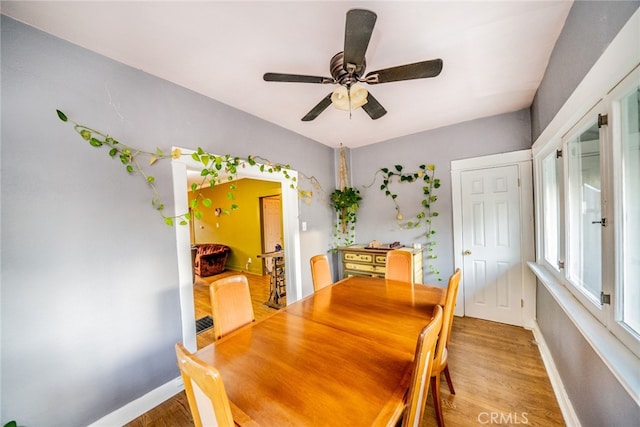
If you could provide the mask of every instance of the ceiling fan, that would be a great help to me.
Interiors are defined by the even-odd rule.
[[[301,121],[312,121],[332,103],[337,108],[350,111],[360,107],[374,120],[380,118],[388,112],[383,107],[364,87],[357,83],[375,84],[406,80],[426,78],[438,76],[442,69],[443,63],[441,59],[430,60],[383,69],[364,74],[366,66],[365,54],[370,40],[377,17],[374,12],[362,9],[350,9],[346,15],[346,22],[344,50],[334,55],[330,62],[330,72],[332,77],[324,77],[292,74],[272,73],[265,73],[263,77],[265,81],[328,84],[340,84],[338,88],[324,98],[310,111],[303,117]]]

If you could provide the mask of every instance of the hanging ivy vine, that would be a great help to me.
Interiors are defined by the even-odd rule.
[[[177,148],[168,153],[159,148],[154,152],[140,150],[122,143],[105,133],[81,124],[69,120],[66,114],[56,109],[59,119],[65,122],[70,122],[77,133],[92,146],[97,148],[105,147],[109,148],[108,154],[112,158],[120,160],[127,173],[141,176],[151,188],[153,195],[151,202],[152,206],[160,213],[166,224],[172,226],[176,224],[185,225],[194,218],[200,219],[203,214],[201,207],[210,208],[213,203],[211,199],[204,196],[200,189],[207,186],[212,187],[225,179],[231,183],[227,197],[231,204],[229,209],[224,209],[223,213],[228,214],[232,211],[238,209],[238,205],[234,203],[236,186],[232,181],[237,179],[239,169],[247,166],[256,166],[260,160],[259,171],[265,173],[277,173],[282,174],[284,178],[291,181],[290,188],[298,190],[299,197],[309,203],[313,191],[298,189],[296,177],[289,174],[290,165],[274,164],[263,158],[256,156],[249,156],[245,158],[235,157],[228,154],[220,156],[205,152],[202,148],[198,147],[196,151],[190,154],[191,158],[201,166],[200,175],[202,179],[200,183],[191,183],[191,190],[197,194],[190,202],[190,211],[172,216],[164,214],[165,205],[155,184],[155,177],[145,171],[144,165],[149,167],[162,160],[171,159],[176,159],[189,154],[184,154]],[[315,187],[319,189],[319,184],[314,177],[308,178]]]
[[[435,250],[436,242],[434,238],[437,230],[433,229],[432,219],[440,214],[432,206],[438,199],[434,190],[440,187],[440,180],[435,177],[435,165],[431,164],[425,165],[419,165],[419,171],[407,173],[402,165],[396,165],[392,168],[382,168],[377,172],[382,173],[383,179],[380,189],[388,197],[393,201],[396,212],[396,219],[399,223],[401,229],[417,228],[424,227],[426,240],[425,247],[427,255],[427,271],[436,275],[438,281],[442,281],[439,270],[433,265],[433,260],[437,259],[437,254]],[[416,182],[422,182],[422,199],[420,203],[420,210],[415,217],[409,220],[405,220],[398,201],[398,195],[391,190],[390,185],[394,180],[411,183]]]

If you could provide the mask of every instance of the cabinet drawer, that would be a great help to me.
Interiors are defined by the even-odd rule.
[[[375,263],[378,264],[385,265],[386,263],[386,254],[384,255],[375,255]]]
[[[347,261],[366,262],[370,263],[374,260],[372,254],[350,253],[345,253],[343,258]]]
[[[350,270],[360,271],[367,272],[376,272],[376,267],[372,265],[362,264],[349,263],[345,263],[344,266],[345,269]]]

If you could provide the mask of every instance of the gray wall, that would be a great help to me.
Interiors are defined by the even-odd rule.
[[[84,426],[178,376],[173,346],[181,337],[175,233],[151,208],[151,194],[143,180],[128,176],[119,161],[108,158],[107,150],[90,147],[70,127],[57,119],[55,109],[60,108],[76,121],[103,130],[124,142],[151,151],[178,145],[224,154],[263,156],[275,162],[288,163],[306,175],[317,177],[327,191],[334,187],[334,150],[167,82],[85,50],[2,16],[1,251],[2,423],[12,419],[25,426]],[[315,200],[311,205],[301,204],[300,219],[308,222],[309,231],[300,233],[303,260],[330,247],[331,209]],[[169,162],[155,164],[153,170],[168,210],[172,211],[173,192]],[[303,282],[311,289],[308,263],[303,263]]]
[[[640,414],[640,410],[565,314],[543,285],[539,283],[537,291],[537,317],[540,328],[550,350],[570,399],[583,426],[628,426],[637,425]],[[553,53],[545,75],[532,106],[533,139],[537,138],[609,44],[639,6],[640,2],[581,2],[574,3]]]
[[[453,235],[451,189],[451,161],[455,160],[527,149],[531,147],[529,115],[529,109],[516,112],[475,120],[412,135],[356,149],[352,153],[353,184],[360,189],[363,199],[357,225],[357,241],[365,243],[375,239],[387,243],[397,240],[406,245],[426,242],[424,228],[400,230],[392,200],[379,189],[383,179],[375,173],[381,168],[392,168],[397,164],[402,165],[407,173],[417,171],[421,164],[435,164],[436,178],[441,178],[441,187],[435,191],[439,199],[432,206],[440,215],[434,219],[435,241],[435,251],[438,257],[433,263],[440,271],[444,284],[453,271]],[[421,183],[399,183],[395,182],[390,189],[399,196],[397,200],[405,220],[415,216],[419,212],[423,198]],[[436,276],[427,273],[425,268],[425,282],[435,283]]]
[[[537,321],[550,351],[567,393],[583,427],[596,427],[609,426],[628,427],[637,426],[640,419],[640,408],[635,402],[581,334],[567,317],[563,310],[543,285],[539,283],[536,294],[538,312]]]
[[[581,81],[620,30],[639,6],[640,1],[592,1],[576,0],[566,20],[564,28],[559,37],[553,51],[543,79],[531,107],[532,141],[537,139]]]

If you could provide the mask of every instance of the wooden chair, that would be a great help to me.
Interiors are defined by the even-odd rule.
[[[333,279],[330,268],[329,262],[327,256],[323,254],[319,254],[311,257],[310,262],[312,279],[314,290],[315,292],[333,283]]]
[[[219,372],[213,367],[208,365],[188,352],[181,343],[177,343],[175,347],[178,363],[189,405],[192,414],[195,427],[216,425],[220,427],[234,427],[234,422],[229,401]]]
[[[402,422],[402,427],[417,427],[421,425],[427,400],[429,389],[427,384],[431,375],[434,358],[434,353],[438,336],[441,330],[443,318],[443,311],[441,306],[438,305],[434,308],[432,321],[421,331],[418,339],[414,359],[414,369],[412,374],[410,386],[408,391],[406,407]]]
[[[248,281],[245,275],[230,276],[214,281],[210,285],[210,293],[214,331],[216,340],[227,334],[245,325],[255,321]]]
[[[451,394],[455,394],[448,367],[448,355],[447,348],[451,332],[459,284],[461,277],[461,272],[459,267],[450,278],[448,284],[446,298],[444,308],[442,330],[438,339],[433,367],[431,375],[431,387],[436,415],[439,427],[443,427],[444,423],[440,395],[441,374],[444,372],[447,383]]]
[[[412,255],[410,252],[401,250],[391,250],[387,252],[385,272],[385,278],[388,279],[413,283],[412,259]]]

